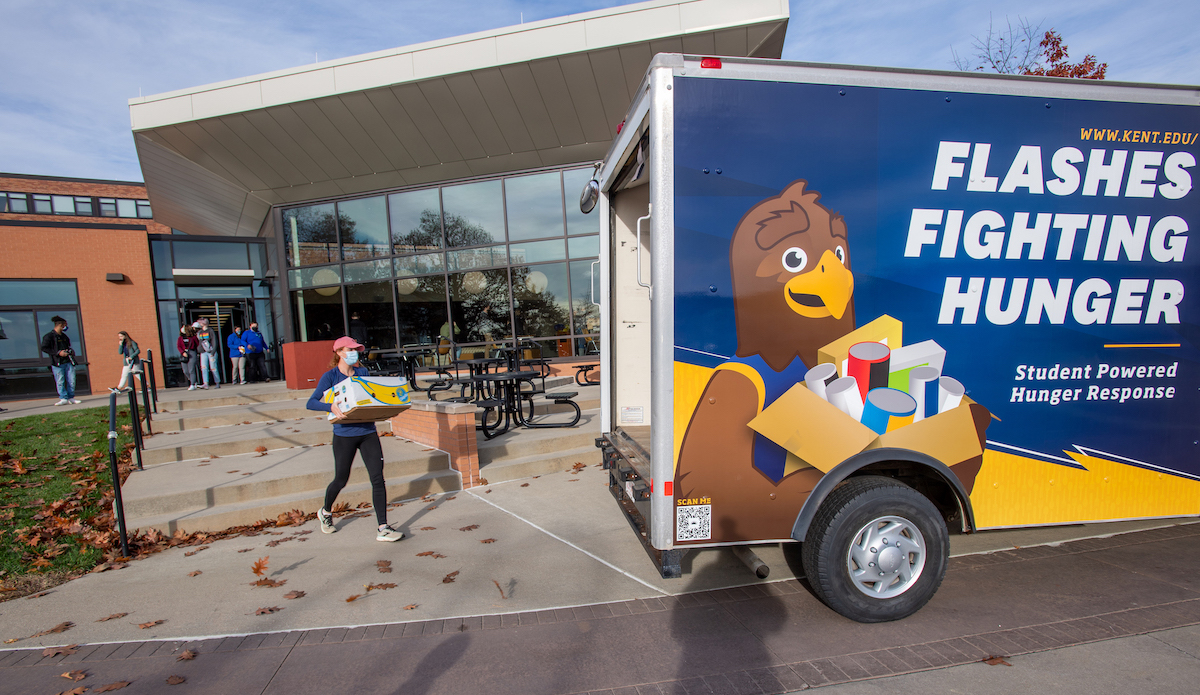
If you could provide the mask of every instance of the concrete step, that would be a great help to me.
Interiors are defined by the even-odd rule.
[[[323,417],[323,413],[307,410],[304,400],[290,400],[267,403],[250,403],[176,412],[166,414],[161,412],[153,417],[152,425],[155,432],[177,432],[211,427],[250,423],[289,420],[312,417]]]
[[[563,449],[515,458],[498,459],[485,464],[481,463],[480,474],[490,484],[568,471],[578,462],[590,466],[601,462],[600,450],[593,445],[567,449]]]
[[[515,428],[491,440],[484,440],[481,436],[478,442],[479,459],[481,466],[500,461],[519,459],[589,446],[594,447],[594,440],[600,436],[600,410],[583,411],[579,425],[571,428]],[[549,417],[563,419],[562,414]]]
[[[324,488],[214,507],[198,507],[150,516],[134,517],[127,512],[127,527],[146,531],[152,527],[168,535],[182,529],[186,533],[202,531],[217,531],[236,526],[250,524],[262,519],[270,519],[297,508],[307,514],[314,512],[324,503]],[[424,495],[457,491],[461,489],[461,478],[455,471],[447,470],[387,479],[388,503],[418,498]],[[371,487],[369,482],[349,483],[338,496],[338,503],[345,502],[353,508],[361,504],[371,502]]]
[[[221,406],[263,403],[300,399],[307,399],[311,392],[306,390],[290,390],[280,381],[270,384],[257,384],[244,387],[225,385],[220,389],[196,390],[177,389],[159,390],[158,409],[160,413],[167,411],[171,413],[189,410],[197,410]]]
[[[331,443],[332,427],[323,417],[306,417],[291,420],[262,422],[212,427],[157,434],[146,439],[142,457],[145,465],[150,465],[220,456],[253,453],[260,447],[271,450]],[[380,432],[390,431],[390,423],[380,422],[377,428]]]

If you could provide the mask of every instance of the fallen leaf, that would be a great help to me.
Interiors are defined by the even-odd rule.
[[[497,588],[500,593],[502,599],[507,599],[507,598],[503,590],[498,581],[492,579],[493,582]]]
[[[75,670],[60,674],[61,677],[77,682],[87,677],[87,672],[82,669]]]
[[[287,581],[286,579],[282,580],[275,580],[265,577],[249,584],[253,586],[272,588],[276,588],[284,585]]]
[[[148,629],[158,625],[166,622],[166,620],[156,620],[148,622],[138,624],[139,629]]]
[[[198,576],[202,574],[202,571],[196,570],[197,571],[190,572],[187,576],[192,577]]]
[[[484,539],[480,540],[480,543],[486,544],[490,544],[496,542],[496,539],[492,538],[487,538],[489,539]]]
[[[391,561],[387,560],[380,560],[376,562],[377,568],[380,573],[392,573]]]
[[[293,590],[284,595],[284,599],[296,599],[304,597],[306,594],[306,592],[297,590]]]
[[[279,607],[264,607],[256,610],[255,615],[263,615],[270,614],[284,610]]]
[[[464,527],[459,528],[458,530],[463,531],[471,531],[479,528],[479,526],[474,524],[473,525],[469,525]]]
[[[988,665],[999,665],[1010,666],[1012,665],[1003,658],[1004,657],[998,656],[990,656],[982,660],[982,662]]]
[[[451,495],[453,496],[445,497],[443,501],[447,501],[456,499],[456,495]],[[486,484],[486,481],[484,481],[484,484]]]
[[[52,634],[64,632],[74,627],[74,623],[69,621],[65,621],[49,629],[37,633],[31,636],[30,639]]]
[[[252,571],[256,576],[265,577],[269,559],[269,556],[264,556],[255,561],[252,566]]]
[[[523,483],[520,487],[527,487],[531,484],[527,483]]]
[[[198,653],[190,649],[186,650],[177,656],[177,661],[190,660],[194,660]]]
[[[397,587],[395,583],[371,583],[365,586],[366,591],[379,590],[385,590]]]
[[[133,681],[119,681],[99,687],[92,691],[96,693],[113,691],[121,689],[131,684]]]
[[[182,676],[176,675],[170,675],[166,680],[167,685],[175,685],[182,684],[186,682],[186,678]]]
[[[18,641],[22,638],[8,638],[10,639],[6,639],[2,642],[5,644],[9,644],[14,643]]]
[[[88,686],[79,686],[70,690],[62,692],[57,695],[82,695],[88,690]]]
[[[44,657],[51,657],[61,655],[71,655],[77,653],[78,644],[65,645],[67,646],[51,647],[45,648],[42,653]]]
[[[227,475],[228,474],[238,473],[240,471],[236,469],[234,470],[227,471]]]
[[[432,556],[434,553],[434,551],[424,551],[416,554],[417,557],[421,557]]]
[[[363,594],[355,594],[345,599],[345,602],[349,603],[355,601],[363,596]]]
[[[243,553],[250,552],[254,550],[254,548],[247,548],[243,549],[240,549],[236,552],[240,553]]]
[[[485,489],[485,494],[490,494],[492,490],[491,489],[487,489],[486,491]]]
[[[459,571],[453,571],[445,576],[442,580],[442,583],[446,583],[446,584],[454,582],[456,577],[459,573]]]
[[[575,462],[572,467],[571,472],[577,473],[583,469],[586,468],[586,464],[579,462]]]
[[[419,604],[409,604],[405,606],[402,608],[405,610],[412,610],[417,608]]]
[[[36,593],[26,597],[27,600],[35,599],[38,598],[43,597],[52,592],[48,591],[41,591],[43,592]]]
[[[96,622],[104,622],[117,619],[124,617],[128,615],[128,613],[114,613],[109,616],[95,621]]]
[[[428,526],[426,527],[422,527],[418,529],[421,531],[429,531],[436,530],[436,527],[432,527]]]
[[[577,478],[575,479],[570,479],[566,482],[576,482],[580,479]]]
[[[438,508],[437,505],[432,505],[428,507],[425,509],[428,511],[436,510]]]
[[[196,550],[183,553],[185,557],[193,556],[209,548],[209,546],[199,546]]]

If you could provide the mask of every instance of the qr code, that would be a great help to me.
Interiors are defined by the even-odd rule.
[[[677,524],[676,541],[686,541],[709,540],[711,536],[711,505],[692,505],[676,507],[676,520]]]

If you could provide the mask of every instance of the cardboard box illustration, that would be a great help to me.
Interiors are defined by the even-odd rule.
[[[366,377],[354,376],[342,381],[326,391],[323,400],[327,403],[335,404],[345,415],[343,422],[370,422],[389,419],[410,407],[410,387],[405,377]],[[328,419],[334,418],[331,412]]]

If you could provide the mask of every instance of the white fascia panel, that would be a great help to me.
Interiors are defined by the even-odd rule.
[[[721,0],[702,0],[698,2],[684,3],[679,6],[682,32],[687,33],[706,31],[740,25],[747,21],[747,17],[753,17],[755,23],[777,20],[783,20],[789,18],[789,8],[786,0],[739,0],[732,2]]]
[[[666,36],[675,35],[681,32],[680,9],[676,4],[668,6],[618,14],[586,20],[585,25],[588,48],[597,48],[629,43],[632,37],[637,37],[641,41],[647,41]]]
[[[333,67],[268,79],[261,82],[262,106],[267,107],[314,99],[332,94],[335,90],[335,75]]]
[[[400,54],[334,67],[336,92],[343,93],[365,90],[412,80],[414,75],[413,54]]]
[[[184,95],[131,106],[130,111],[132,129],[136,130],[189,121],[193,119],[192,100],[192,95]]]
[[[550,55],[558,55],[579,52],[589,48],[584,22],[573,22],[568,24],[545,27],[496,37],[496,64],[500,65],[540,59]]]
[[[412,54],[413,64],[413,78],[418,80],[489,67],[497,64],[496,38],[488,38],[480,40],[422,50]]]
[[[201,119],[213,117],[260,108],[262,104],[261,82],[255,82],[232,86],[221,89],[199,92],[192,96],[193,119]]]

